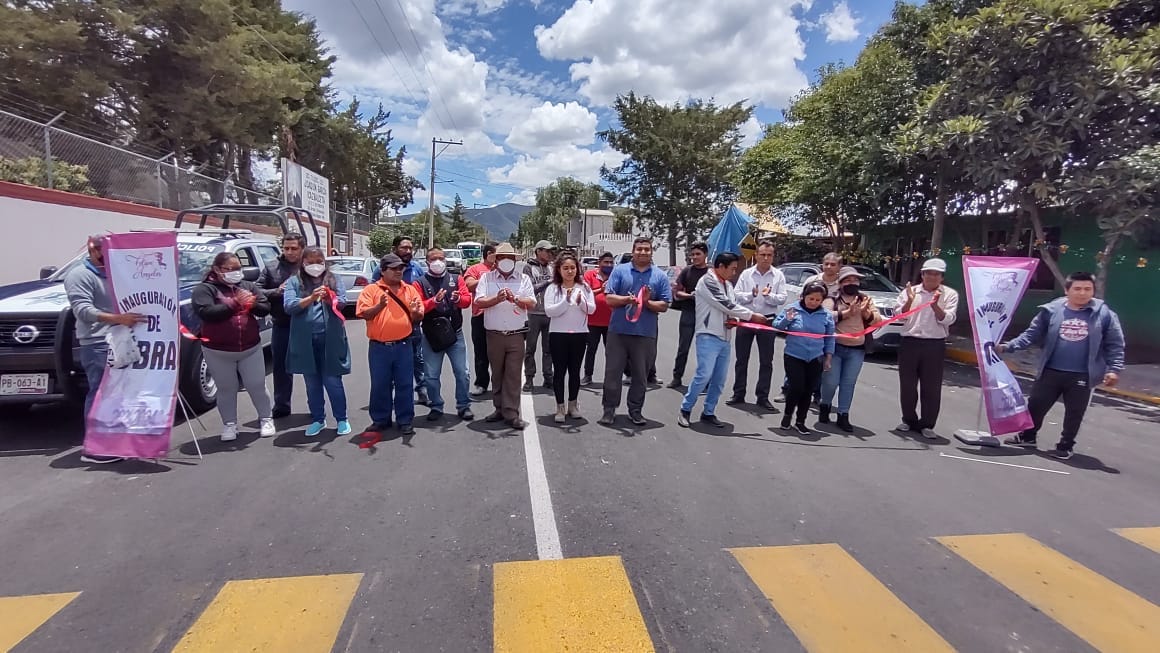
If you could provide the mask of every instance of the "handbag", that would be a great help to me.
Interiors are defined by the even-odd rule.
[[[457,332],[450,318],[446,316],[432,315],[424,317],[420,324],[421,331],[434,352],[439,353],[445,351],[454,345],[458,339]],[[427,294],[434,297],[436,290],[428,279],[424,278],[419,281]],[[453,283],[457,277],[451,276]]]

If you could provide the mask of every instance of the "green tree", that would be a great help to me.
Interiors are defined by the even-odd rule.
[[[34,186],[47,185],[48,171],[44,158],[38,156],[19,159],[11,159],[0,156],[0,180]],[[95,194],[88,180],[88,167],[54,160],[52,171],[52,188],[75,193],[88,194]]]
[[[1062,204],[1094,210],[1107,239],[1105,261],[1119,238],[1155,218],[1155,176],[1149,178],[1148,151],[1160,141],[1160,94],[1157,75],[1160,34],[1156,12],[1123,10],[1143,8],[1136,0],[1003,0],[970,16],[949,22],[936,29],[931,39],[949,67],[947,79],[934,87],[902,137],[903,151],[916,158],[938,157],[962,169],[978,193],[1000,188],[1001,200],[1016,207],[1029,218],[1043,261],[1062,285],[1063,277],[1054,250],[1045,246],[1047,238],[1041,214],[1044,207]],[[1102,293],[1105,278],[1096,285]]]
[[[740,156],[741,126],[752,116],[752,108],[741,103],[720,107],[711,101],[693,100],[684,104],[662,105],[650,97],[640,97],[631,92],[617,98],[614,103],[620,125],[600,132],[600,138],[627,157],[616,169],[602,169],[602,177],[614,191],[616,202],[632,207],[637,223],[653,234],[663,236],[670,246],[670,265],[675,265],[678,243],[690,244],[705,235],[736,195],[729,177]]]
[[[564,245],[567,238],[567,221],[576,214],[576,209],[587,208],[599,208],[599,202],[607,196],[605,192],[598,184],[588,184],[569,177],[562,177],[547,186],[537,190],[535,207],[520,220],[514,243],[522,247],[528,247],[540,240],[547,240],[557,245]]]
[[[487,230],[483,226],[471,221],[467,217],[467,210],[458,192],[454,198],[454,203],[449,207],[447,231],[454,240],[448,240],[446,245],[450,246],[461,241],[486,241],[489,237]]]

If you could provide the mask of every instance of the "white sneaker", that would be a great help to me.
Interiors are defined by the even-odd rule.
[[[237,439],[237,426],[233,422],[224,424],[222,433],[220,439],[224,442],[233,441]]]
[[[920,431],[923,438],[930,440],[936,440],[941,439],[939,435],[931,429],[925,428]]]
[[[912,430],[909,424],[905,423],[900,423],[894,430],[898,432],[909,432]]]
[[[478,386],[473,385],[469,392],[470,396],[479,396],[483,394],[487,390]]]
[[[271,437],[276,434],[276,430],[274,422],[272,418],[262,418],[260,421],[260,437]]]

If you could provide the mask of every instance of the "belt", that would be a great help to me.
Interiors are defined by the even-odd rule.
[[[506,336],[520,334],[525,334],[529,330],[526,328],[521,328],[521,329],[505,331],[495,330],[488,330],[488,333],[491,333],[503,336]]]
[[[402,339],[391,341],[387,341],[371,340],[371,343],[386,346],[391,346],[400,344],[404,344],[409,342],[411,337],[409,336]]]

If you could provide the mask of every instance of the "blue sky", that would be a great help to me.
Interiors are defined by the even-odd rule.
[[[564,175],[597,182],[600,164],[616,165],[620,156],[602,145],[595,136],[615,118],[610,106],[616,95],[632,90],[668,102],[711,97],[722,103],[748,99],[756,108],[754,120],[744,128],[750,144],[760,136],[761,125],[779,120],[786,101],[806,85],[818,67],[830,61],[853,61],[869,36],[890,17],[891,0],[435,0],[284,0],[285,8],[314,16],[330,50],[338,58],[332,83],[344,102],[355,96],[371,107],[379,101],[391,112],[395,141],[408,147],[407,170],[427,184],[431,137],[464,141],[464,146],[447,148],[437,159],[436,201],[446,205],[458,192],[469,207],[512,201],[530,204],[536,188]],[[421,193],[414,208],[426,207],[428,195]]]

